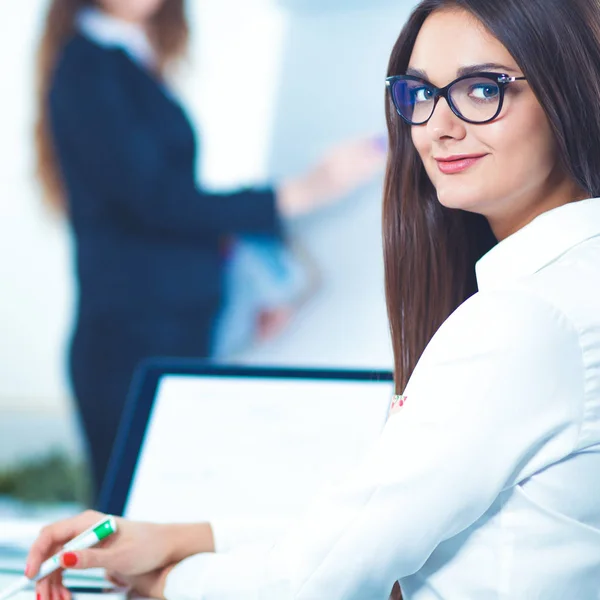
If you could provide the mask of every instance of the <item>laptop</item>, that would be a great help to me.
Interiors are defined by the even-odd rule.
[[[299,515],[320,488],[338,481],[352,469],[375,441],[385,422],[393,391],[393,377],[390,371],[337,370],[220,366],[201,361],[153,361],[145,363],[138,371],[132,387],[98,505],[100,511],[133,519],[160,522],[188,522],[224,520],[284,523]]]

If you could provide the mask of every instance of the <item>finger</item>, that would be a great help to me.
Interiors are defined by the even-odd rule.
[[[36,587],[36,600],[51,600],[50,593],[50,583],[47,577],[37,582]]]
[[[51,583],[50,586],[51,592],[51,596],[52,600],[62,600],[62,588],[63,588],[62,584]]]
[[[57,586],[62,585],[62,573],[63,573],[62,569],[59,569],[48,576],[47,578],[50,586]]]
[[[77,551],[68,551],[61,554],[60,559],[61,566],[64,568],[79,570],[93,568],[101,568],[113,570],[115,567],[114,551],[109,549],[96,548]]]
[[[61,571],[57,571],[51,574],[42,580],[39,581],[36,587],[38,592],[43,600],[55,600],[55,589],[57,582],[61,582],[61,577],[62,569]]]
[[[69,591],[64,585],[65,584],[59,583],[61,584],[57,585],[57,589],[59,593],[59,599],[57,600],[70,600],[71,595]]]
[[[34,577],[38,573],[41,563],[49,557],[68,541],[86,529],[97,520],[101,517],[101,514],[93,511],[87,511],[75,517],[54,523],[43,528],[30,550],[27,560],[26,575],[30,578]]]

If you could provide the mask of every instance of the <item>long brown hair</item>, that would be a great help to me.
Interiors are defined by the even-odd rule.
[[[486,219],[482,216],[445,208],[437,200],[436,192],[412,143],[410,127],[401,120],[388,97],[386,111],[390,142],[383,203],[383,228],[386,298],[395,362],[396,392],[403,391],[424,349],[442,323],[460,304],[477,291],[475,276],[475,262],[496,243]],[[395,45],[389,62],[388,75],[405,74],[418,33],[428,16],[434,11],[447,8],[462,9],[472,14],[506,47],[522,70],[546,114],[555,137],[559,158],[566,172],[591,197],[600,196],[600,112],[597,107],[600,94],[600,13],[597,0],[424,0],[414,10]]]
[[[76,15],[81,8],[95,3],[91,0],[52,0],[49,7],[37,55],[37,119],[35,129],[35,141],[37,158],[36,171],[42,186],[46,202],[52,207],[62,211],[65,205],[63,186],[52,140],[48,110],[48,97],[55,68],[63,46],[74,33]],[[150,37],[158,55],[158,68],[162,72],[174,61],[182,56],[186,51],[188,39],[188,27],[184,7],[184,0],[165,0],[149,23]]]

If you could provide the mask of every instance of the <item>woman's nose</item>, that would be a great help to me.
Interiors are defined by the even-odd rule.
[[[427,123],[428,132],[432,139],[440,139],[445,137],[458,138],[464,137],[466,131],[465,124],[460,118],[456,116],[450,107],[448,101],[444,98],[440,98],[435,107],[432,115],[430,119]]]

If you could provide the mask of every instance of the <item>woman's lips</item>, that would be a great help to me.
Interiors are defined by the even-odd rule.
[[[453,159],[435,159],[441,172],[445,174],[454,174],[462,172],[473,166],[482,159],[486,155],[464,157]]]

